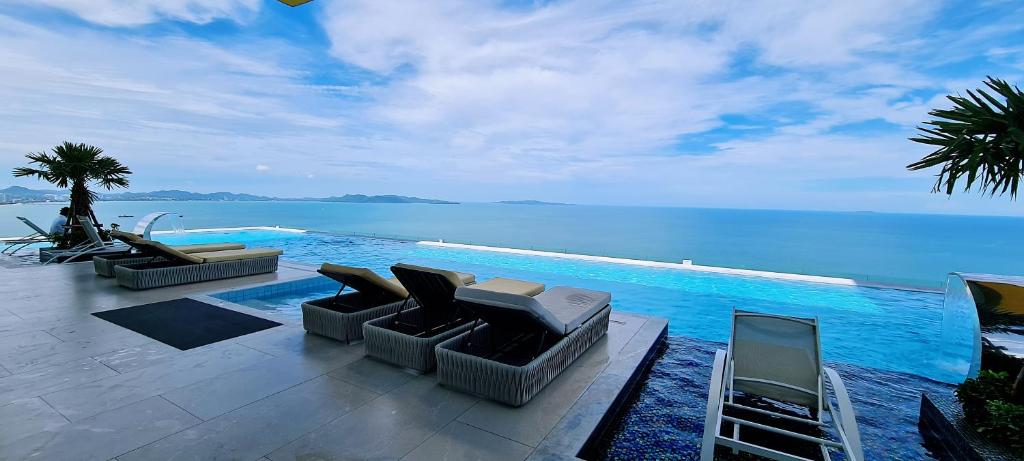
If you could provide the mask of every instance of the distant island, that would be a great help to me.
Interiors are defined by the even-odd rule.
[[[435,204],[458,204],[458,202],[394,195],[376,195],[350,194],[320,198],[282,198],[225,192],[199,193],[177,190],[163,190],[150,192],[98,193],[96,198],[101,201],[312,201],[346,203],[412,203]],[[0,203],[23,203],[65,201],[69,200],[69,193],[65,190],[36,190],[18,186],[0,189]]]
[[[554,202],[549,202],[534,200],[508,200],[506,201],[502,201],[494,202],[501,204],[524,205],[541,205],[560,206],[573,205],[568,203]]]

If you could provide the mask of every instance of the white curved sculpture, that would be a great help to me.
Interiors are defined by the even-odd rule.
[[[171,212],[154,212],[146,215],[138,221],[133,230],[132,233],[140,235],[145,239],[151,239],[151,232],[153,227],[157,220],[166,215],[175,214]]]

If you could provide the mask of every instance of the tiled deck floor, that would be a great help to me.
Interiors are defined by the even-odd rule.
[[[609,333],[525,407],[511,408],[441,387],[432,374],[417,376],[365,357],[362,346],[344,344],[305,333],[301,326],[293,323],[184,352],[89,315],[93,312],[188,296],[280,321],[260,311],[206,297],[204,293],[313,275],[306,267],[284,263],[277,274],[137,292],[119,288],[113,280],[96,277],[90,262],[60,266],[0,268],[0,450],[0,459],[81,460],[240,459],[303,460],[322,459],[572,459],[664,328],[665,320],[614,313]]]

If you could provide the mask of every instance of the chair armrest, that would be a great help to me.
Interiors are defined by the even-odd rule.
[[[839,408],[839,419],[833,415],[833,419],[836,423],[840,432],[840,436],[851,451],[850,456],[853,461],[862,461],[865,459],[863,454],[858,426],[856,420],[856,416],[851,403],[845,386],[839,374],[834,370],[828,367],[823,367],[824,372],[833,389]]]
[[[715,443],[718,433],[725,387],[724,385],[726,362],[726,352],[722,350],[717,350],[715,355],[709,390],[704,431],[701,450],[701,461],[711,461],[714,457]]]

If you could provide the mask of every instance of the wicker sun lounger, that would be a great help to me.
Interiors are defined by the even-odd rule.
[[[526,403],[607,333],[611,309],[609,293],[565,287],[555,287],[534,297],[486,291],[464,286],[455,292],[457,301],[476,314],[485,324],[474,324],[470,330],[440,344],[436,350],[438,380],[441,384],[513,406],[520,406]]]
[[[395,279],[385,279],[368,269],[324,263],[317,272],[339,282],[341,286],[334,296],[304,302],[301,306],[304,329],[308,332],[349,343],[363,338],[363,323],[397,312],[404,307],[415,307],[415,302],[410,297],[408,291]],[[347,288],[352,288],[354,292],[343,292]]]
[[[105,277],[115,277],[114,267],[118,265],[129,265],[166,260],[159,256],[147,255],[137,248],[133,243],[144,240],[138,235],[121,231],[113,230],[108,234],[113,238],[118,240],[139,251],[127,254],[94,256],[93,260],[95,271],[98,275]],[[244,249],[246,245],[238,243],[208,243],[210,244],[178,245],[169,247],[186,254],[218,251]]]
[[[421,373],[432,370],[436,363],[434,348],[440,343],[468,330],[474,318],[456,304],[454,297],[456,289],[474,281],[474,276],[453,272],[398,263],[391,269],[419,307],[402,309],[393,314],[363,324],[366,354]],[[536,283],[497,278],[473,286],[486,290],[496,290],[531,295],[543,291],[544,286]]]
[[[186,254],[157,242],[144,240],[135,243],[136,247],[143,249],[143,255],[162,258],[162,261],[127,265],[117,265],[114,269],[118,284],[125,287],[138,290],[261,274],[277,271],[279,257],[282,253],[280,249],[260,248],[231,250]]]

